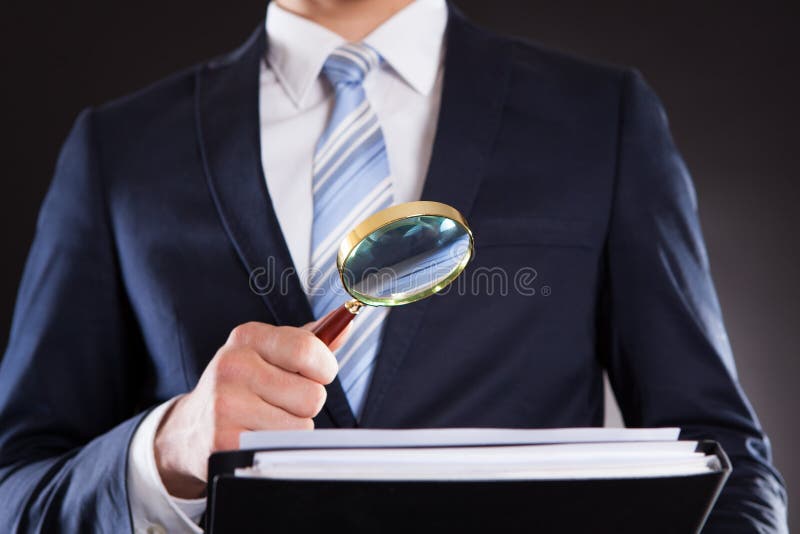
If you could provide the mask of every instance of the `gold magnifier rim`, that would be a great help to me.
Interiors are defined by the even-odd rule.
[[[474,240],[472,232],[463,215],[453,207],[443,203],[432,201],[414,201],[391,206],[372,215],[364,220],[346,235],[340,246],[337,258],[337,267],[343,287],[352,297],[365,304],[375,306],[393,306],[405,304],[424,298],[440,291],[447,286],[460,275],[473,256],[474,248]],[[448,276],[438,283],[421,291],[400,299],[374,299],[366,295],[351,291],[344,278],[343,271],[343,266],[354,250],[364,239],[386,226],[401,220],[419,216],[441,217],[449,219],[460,225],[466,232],[469,237],[468,250],[464,257]]]

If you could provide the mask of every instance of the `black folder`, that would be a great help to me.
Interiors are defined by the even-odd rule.
[[[384,481],[294,480],[235,477],[236,468],[251,466],[257,449],[214,453],[209,460],[208,504],[205,527],[208,534],[286,533],[335,531],[349,533],[542,532],[639,533],[692,533],[701,529],[730,472],[729,460],[717,442],[698,442],[698,452],[719,457],[721,470],[696,475],[638,478],[606,479],[467,481]]]

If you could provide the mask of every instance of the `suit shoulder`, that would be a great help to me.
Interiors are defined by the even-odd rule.
[[[249,51],[253,50],[258,44],[258,40],[263,37],[263,28],[260,24],[245,42],[235,49],[189,67],[183,69],[127,95],[108,102],[96,108],[96,114],[102,117],[131,119],[136,116],[144,118],[153,118],[162,117],[174,110],[182,108],[182,105],[193,105],[194,99],[197,74],[206,69],[217,69],[238,61]]]
[[[594,91],[605,93],[609,91],[614,95],[618,96],[626,78],[637,71],[629,67],[600,62],[581,57],[575,54],[548,47],[538,42],[516,37],[500,37],[506,42],[516,74],[523,76],[532,76],[538,80],[561,87],[569,92],[573,89],[587,96]]]
[[[216,70],[238,63],[252,53],[256,53],[263,45],[264,35],[263,24],[260,24],[238,48],[179,71],[128,95],[111,101],[95,108],[94,113],[97,122],[104,131],[113,133],[121,128],[127,134],[146,133],[154,126],[162,127],[173,126],[177,123],[184,124],[193,118],[198,75],[207,70]]]
[[[96,107],[93,114],[99,123],[107,128],[115,129],[115,126],[129,130],[137,125],[149,124],[173,116],[177,112],[182,112],[194,104],[195,74],[202,68],[203,63],[181,70],[131,93],[107,102]]]

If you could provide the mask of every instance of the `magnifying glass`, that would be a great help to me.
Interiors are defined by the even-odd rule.
[[[396,306],[411,303],[434,294],[445,288],[461,274],[473,255],[473,236],[463,216],[453,207],[438,202],[419,201],[395,205],[375,213],[357,225],[342,241],[337,258],[337,266],[343,286],[352,299],[324,318],[312,331],[328,346],[336,339],[364,306]]]

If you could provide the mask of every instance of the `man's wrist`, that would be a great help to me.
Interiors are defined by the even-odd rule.
[[[185,467],[186,455],[191,453],[181,447],[180,443],[176,443],[175,434],[164,431],[164,427],[175,409],[185,399],[185,395],[177,398],[165,411],[156,430],[153,442],[153,450],[154,458],[159,477],[170,496],[180,499],[196,499],[204,497],[206,492],[206,482],[198,477],[191,475]]]
[[[188,500],[176,498],[169,494],[160,477],[155,463],[154,437],[166,411],[172,406],[176,399],[171,399],[152,410],[142,421],[133,436],[128,455],[127,488],[134,530],[137,534],[148,532],[151,527],[177,533],[201,533],[198,522],[205,508],[205,499]]]

